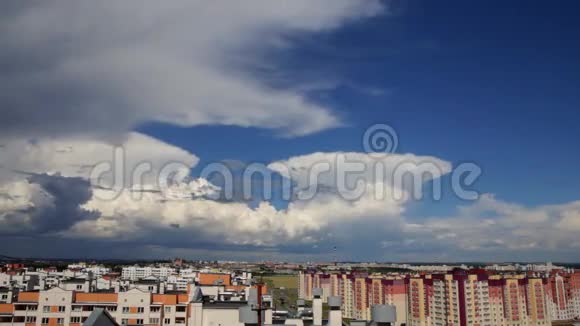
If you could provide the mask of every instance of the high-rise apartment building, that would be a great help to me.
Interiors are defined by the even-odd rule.
[[[337,294],[342,300],[342,313],[344,318],[370,320],[370,313],[372,305],[387,304],[397,306],[397,323],[415,326],[441,326],[445,325],[466,326],[474,325],[483,326],[546,326],[551,325],[552,320],[570,320],[580,317],[580,272],[570,272],[558,271],[551,274],[539,274],[534,272],[497,274],[499,272],[480,269],[467,270],[459,268],[448,272],[440,273],[405,274],[391,275],[355,273],[334,273],[329,274],[313,272],[300,273],[300,293],[305,294],[312,290],[309,285],[324,287],[326,280],[337,280]],[[310,298],[301,295],[305,300]]]

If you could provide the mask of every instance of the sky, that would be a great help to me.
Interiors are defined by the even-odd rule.
[[[68,0],[24,2],[9,0],[0,6],[0,254],[18,257],[99,258],[169,258],[318,261],[537,261],[580,262],[580,239],[580,154],[578,150],[580,111],[580,5],[575,1],[526,1],[326,0],[170,1],[143,0],[86,2]]]

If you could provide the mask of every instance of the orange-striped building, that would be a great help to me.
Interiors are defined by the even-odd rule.
[[[88,293],[54,287],[48,290],[32,292],[20,292],[14,302],[0,304],[0,326],[80,326],[96,308],[101,308],[107,311],[120,325],[182,326],[202,326],[211,323],[226,325],[240,325],[238,313],[238,308],[246,304],[244,297],[240,296],[239,300],[207,302],[202,300],[203,296],[198,290],[189,291],[185,293],[170,293],[160,294],[150,293],[137,288],[122,292],[102,292]],[[247,288],[235,288],[235,286],[222,286],[224,291],[243,291],[247,291]]]

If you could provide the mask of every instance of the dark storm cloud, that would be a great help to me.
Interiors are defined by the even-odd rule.
[[[89,211],[80,207],[92,198],[92,191],[89,182],[81,178],[75,177],[65,177],[57,175],[39,174],[32,174],[26,179],[30,185],[38,185],[43,190],[34,194],[33,200],[24,207],[13,209],[0,210],[0,223],[3,227],[0,232],[7,233],[32,232],[38,234],[62,231],[66,230],[79,221],[99,218],[98,212]]]

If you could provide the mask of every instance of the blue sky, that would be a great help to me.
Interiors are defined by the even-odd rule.
[[[1,82],[8,90],[1,95],[0,149],[5,147],[0,176],[0,217],[7,254],[31,256],[79,256],[81,252],[68,252],[71,243],[87,240],[82,251],[101,258],[105,247],[112,256],[161,257],[175,255],[190,257],[257,259],[269,255],[298,260],[326,260],[330,252],[339,259],[426,261],[481,260],[552,260],[577,261],[579,243],[574,235],[580,228],[580,156],[578,149],[580,110],[580,5],[575,1],[495,1],[345,0],[297,1],[284,8],[274,2],[253,0],[244,9],[233,3],[161,4],[151,1],[110,6],[91,4],[69,6],[66,1],[28,6],[15,1],[1,5],[9,15],[0,15],[0,26],[10,27],[0,34],[0,42],[6,50],[0,60]],[[482,194],[479,201],[463,201],[452,194],[449,173],[439,176],[444,184],[442,200],[423,199],[397,203],[385,202],[385,212],[376,211],[371,202],[357,201],[350,206],[326,193],[311,203],[273,200],[274,211],[260,205],[260,198],[252,199],[249,211],[238,202],[204,202],[195,196],[209,189],[196,181],[186,203],[173,204],[165,198],[152,198],[150,202],[134,202],[122,196],[112,202],[100,203],[97,198],[102,189],[91,185],[92,199],[75,197],[61,188],[62,182],[84,188],[89,177],[83,167],[111,159],[111,146],[119,145],[129,152],[130,162],[151,161],[156,168],[169,161],[186,162],[194,179],[208,163],[225,161],[239,165],[279,162],[301,168],[310,168],[318,151],[330,157],[342,152],[356,152],[359,159],[365,159],[362,136],[368,127],[381,122],[395,128],[400,141],[395,154],[456,166],[464,162],[475,162],[484,171],[472,188]],[[317,204],[331,212],[347,211],[344,217],[323,216]],[[46,242],[55,242],[54,252],[41,249]],[[67,223],[49,222],[63,212]],[[71,148],[70,158],[62,159],[63,148]],[[33,177],[12,173],[16,170],[32,173]],[[79,19],[54,18],[67,13]],[[63,225],[59,230],[43,227],[52,224]],[[298,182],[302,176],[294,174],[288,178]]]
[[[572,1],[563,1],[555,5],[540,1],[505,2],[501,1],[470,2],[456,1],[437,3],[422,1],[402,1],[395,12],[366,20],[330,32],[291,36],[294,48],[262,55],[272,56],[277,65],[271,74],[263,74],[264,82],[283,88],[294,83],[315,80],[331,89],[315,89],[309,92],[312,99],[332,107],[346,122],[345,126],[298,138],[277,137],[276,132],[257,128],[210,126],[176,128],[170,125],[152,124],[139,128],[144,132],[194,152],[208,162],[230,159],[252,162],[267,162],[318,151],[360,151],[363,130],[374,123],[386,123],[396,128],[401,140],[399,151],[433,155],[455,162],[472,161],[482,166],[484,174],[476,186],[482,192],[491,192],[507,200],[532,205],[566,202],[580,197],[579,153],[575,150],[580,134],[576,125],[580,118],[580,73],[580,46],[577,41],[580,25],[576,18],[580,6]],[[281,76],[282,82],[271,81]]]

